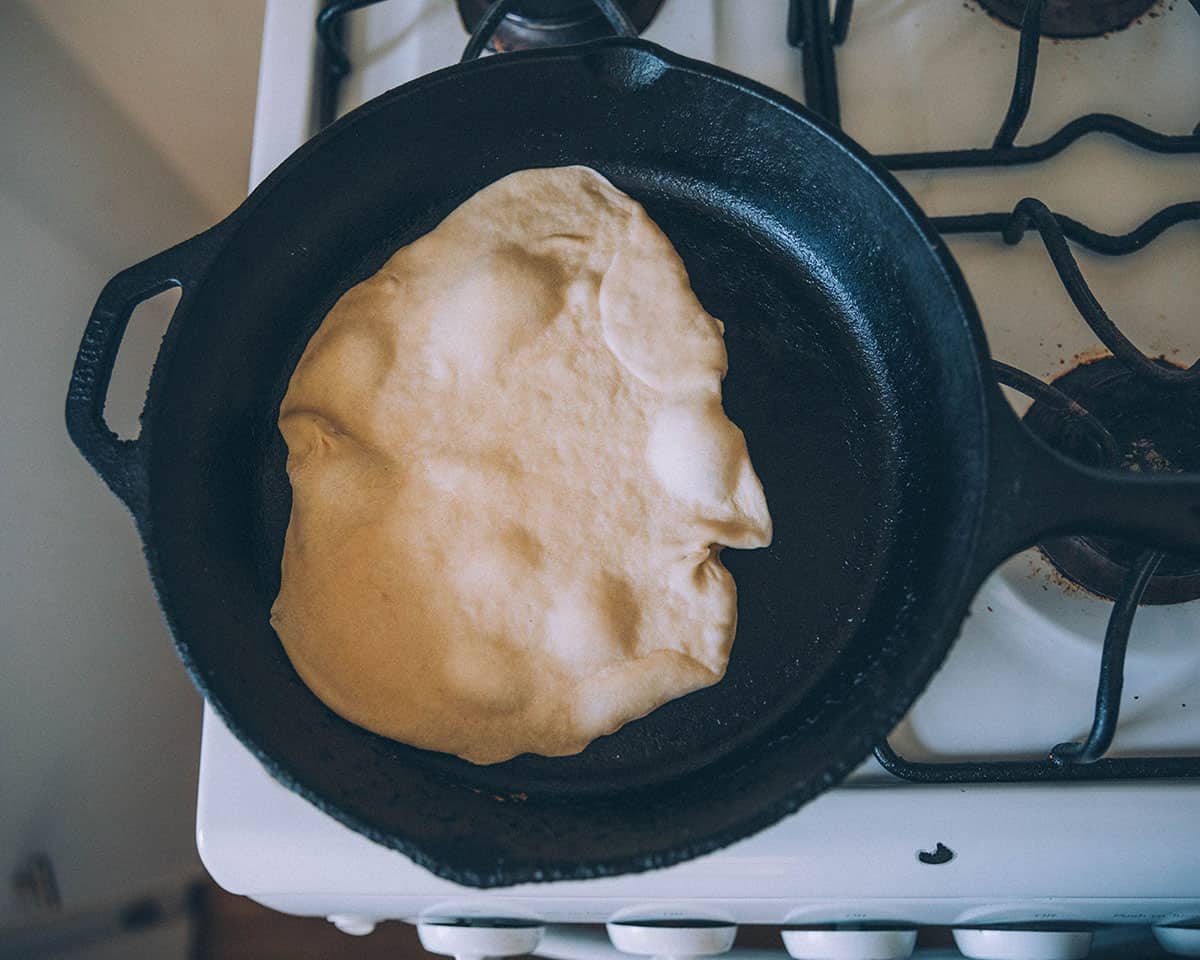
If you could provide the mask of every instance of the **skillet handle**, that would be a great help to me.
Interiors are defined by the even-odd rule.
[[[989,480],[974,581],[977,585],[1007,557],[1048,537],[1067,533],[1108,535],[1142,541],[1151,546],[1200,558],[1200,475],[1144,475],[1088,467],[1062,456],[1037,437],[1018,419],[994,382],[988,388],[990,429]]]
[[[131,315],[138,304],[174,286],[184,287],[185,295],[206,270],[224,240],[223,223],[119,273],[105,285],[91,313],[78,350],[68,390],[65,413],[68,433],[84,457],[133,515],[140,528],[147,516],[148,502],[146,448],[141,435],[131,440],[120,439],[108,426],[103,415],[109,385],[118,350]]]

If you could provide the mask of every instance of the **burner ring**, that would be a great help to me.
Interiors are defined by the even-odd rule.
[[[1108,357],[1072,369],[1054,381],[1054,386],[1081,405],[1110,430],[1121,453],[1121,467],[1132,472],[1175,472],[1200,470],[1200,391],[1182,392],[1147,383],[1114,358]],[[1096,594],[1114,600],[1142,546],[1113,538],[1075,535],[1046,540],[1038,547],[1062,576]],[[1044,403],[1034,402],[1024,417],[1026,424],[1046,442],[1071,457],[1094,466],[1106,466],[1095,439],[1078,429],[1070,417]],[[1200,565],[1187,558],[1167,554],[1140,601],[1144,604],[1173,604],[1200,598]],[[1176,366],[1160,359],[1161,366]]]
[[[493,51],[503,52],[578,43],[613,35],[612,27],[593,0],[519,0],[500,23],[486,45]],[[616,0],[640,35],[651,22],[663,0]],[[459,15],[468,33],[472,33],[491,4],[491,0],[457,0]]]
[[[1105,545],[1115,543],[1124,546],[1123,542],[1076,536],[1070,536],[1046,541],[1038,545],[1040,551],[1061,575],[1072,582],[1106,599],[1115,600],[1128,574],[1129,567],[1125,562],[1114,559]],[[1156,573],[1150,580],[1140,602],[1145,605],[1167,605],[1186,602],[1200,598],[1200,569],[1190,573]]]
[[[1055,38],[1083,38],[1100,36],[1110,32],[1123,29],[1152,8],[1158,0],[1045,0],[1041,22],[1041,35]],[[984,10],[1009,26],[1019,28],[1027,5],[1025,0],[978,0]]]

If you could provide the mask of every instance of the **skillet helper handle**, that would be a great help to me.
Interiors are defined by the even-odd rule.
[[[1007,557],[1047,537],[1071,533],[1115,536],[1143,542],[1148,546],[1200,558],[1200,474],[1147,475],[1088,467],[1058,454],[1020,422],[997,387],[989,390],[990,421],[990,476],[975,582],[980,582]]]
[[[83,456],[130,511],[140,527],[147,515],[148,504],[146,448],[141,435],[131,440],[121,439],[110,429],[104,418],[104,407],[116,357],[133,310],[152,296],[179,285],[186,293],[203,274],[223,240],[220,224],[118,274],[103,288],[89,319],[77,354],[68,390],[65,413],[68,433]]]

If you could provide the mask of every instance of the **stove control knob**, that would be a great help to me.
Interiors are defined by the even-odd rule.
[[[835,926],[784,930],[782,934],[783,941],[789,955],[797,960],[906,960],[913,952],[917,936],[916,928],[874,926],[870,927]]]
[[[530,954],[537,947],[545,928],[535,921],[503,918],[449,918],[424,920],[417,925],[418,936],[423,947],[431,953],[454,957],[458,960],[479,960],[484,957],[506,957]]]
[[[721,921],[680,919],[660,920],[646,919],[642,920],[614,921],[607,923],[607,930],[611,943],[616,949],[625,953],[646,956],[680,958],[713,956],[725,953],[732,948],[737,930],[736,924]]]
[[[1093,935],[1091,930],[1083,928],[1039,928],[995,927],[991,928],[960,928],[953,931],[954,939],[959,950],[964,956],[973,960],[1081,960],[1089,954]]]
[[[376,922],[373,918],[352,914],[332,914],[325,918],[341,932],[353,936],[365,936],[373,932],[376,926]]]
[[[1179,956],[1192,957],[1200,957],[1200,922],[1189,924],[1156,926],[1152,928],[1153,935],[1160,945],[1167,953]]]

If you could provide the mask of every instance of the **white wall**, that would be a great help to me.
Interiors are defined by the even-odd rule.
[[[51,855],[66,906],[119,899],[159,880],[197,870],[193,836],[200,702],[170,647],[130,519],[72,447],[63,424],[63,406],[70,369],[90,307],[104,282],[115,272],[209,225],[244,193],[262,3],[211,4],[195,22],[209,34],[203,43],[187,30],[188,14],[206,6],[183,0],[77,3],[0,4],[0,875],[7,879],[22,857],[35,849]],[[165,316],[136,314],[122,349],[120,372],[137,374],[114,382],[114,406],[128,412],[138,409]],[[159,83],[164,69],[147,48],[146,21],[173,25],[176,47],[210,51],[174,61],[174,86]],[[103,73],[107,62],[142,65],[150,109],[138,114],[130,72]],[[189,139],[171,134],[172,152],[164,151],[162,117],[177,100]],[[237,34],[238,55],[225,64],[211,58],[216,31]],[[0,892],[0,927],[23,918],[8,886]],[[210,101],[205,84],[219,73],[219,99]]]
[[[236,206],[245,195],[264,0],[23,0],[28,8],[74,59],[85,76],[125,115],[131,125],[217,219]]]

